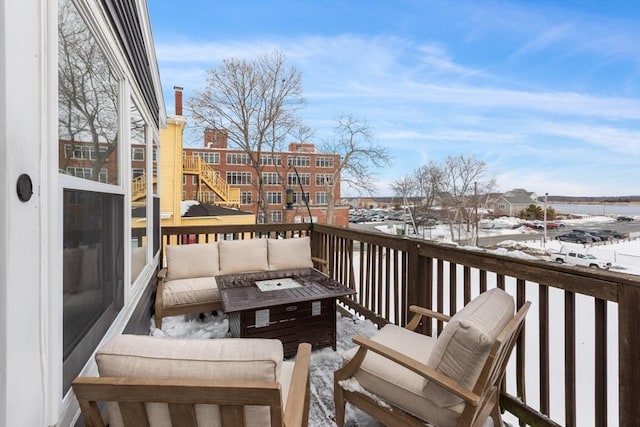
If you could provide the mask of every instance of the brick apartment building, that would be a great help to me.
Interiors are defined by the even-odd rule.
[[[309,221],[309,211],[314,222],[327,223],[327,211],[328,195],[326,184],[331,181],[340,161],[340,155],[316,152],[314,144],[291,143],[286,152],[271,152],[251,155],[262,167],[262,181],[266,192],[270,223]],[[265,222],[260,216],[258,205],[258,178],[256,170],[251,164],[252,158],[243,150],[229,148],[227,132],[221,129],[207,129],[204,133],[203,147],[183,147],[183,158],[200,158],[222,177],[229,186],[240,189],[239,209],[256,213],[260,222]],[[189,174],[185,171],[183,175],[183,200],[203,200],[216,204],[216,192],[210,192],[197,174]],[[348,226],[348,208],[339,206],[340,202],[339,180],[337,181],[335,195],[334,224]],[[294,193],[292,209],[287,209],[287,191]],[[302,191],[308,202],[309,210],[302,198]]]

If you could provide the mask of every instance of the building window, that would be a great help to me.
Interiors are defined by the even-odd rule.
[[[251,164],[251,160],[249,154],[245,153],[227,153],[226,157],[226,161],[227,165],[249,165]]]
[[[94,172],[92,168],[74,167],[67,167],[66,172],[68,175],[104,183],[108,183],[108,171],[105,169],[100,170],[98,174],[98,179],[93,179]]]
[[[280,192],[267,192],[267,203],[270,204],[274,204],[281,205],[282,203],[282,193]]]
[[[294,204],[304,204],[306,200],[309,204],[310,202],[310,193],[308,192],[301,193],[299,192],[294,192],[294,196],[293,201]],[[303,197],[300,196],[302,195]]]
[[[132,160],[135,161],[144,161],[144,148],[132,148]]]
[[[249,185],[252,183],[251,174],[250,172],[236,172],[232,171],[226,173],[226,180],[229,185]]]
[[[270,211],[271,221],[271,223],[282,223],[282,211]]]
[[[280,155],[267,155],[261,154],[259,157],[259,161],[260,165],[265,166],[265,165],[274,166],[281,166],[282,164],[282,159]]]
[[[194,185],[198,185],[198,177],[196,175],[192,175],[192,184]]]
[[[132,174],[131,193],[131,251],[130,256],[131,278],[131,284],[133,284],[145,267],[147,262],[147,220],[146,216],[147,192],[146,167],[145,156],[147,132],[147,126],[132,98],[130,100],[130,140],[132,144],[136,144],[137,147],[131,149],[131,170]]]
[[[288,173],[287,177],[287,181],[288,185],[292,186],[293,185],[298,185],[300,184],[304,186],[309,186],[310,184],[310,173],[301,173],[296,175],[295,173]],[[299,179],[298,181],[298,177],[299,175]]]
[[[315,180],[316,185],[319,186],[324,186],[328,184],[332,184],[333,180],[333,175],[331,174],[327,174],[317,173],[319,174],[315,174],[316,179]]]
[[[220,153],[216,152],[194,152],[193,155],[194,157],[198,157],[202,158],[203,162],[207,163],[208,164],[220,164]]]
[[[316,204],[321,205],[326,205],[327,203],[327,193],[325,192],[316,192]]]
[[[123,273],[121,258],[121,249],[124,244],[124,225],[123,205],[124,199],[122,195],[65,189],[63,195],[63,363],[63,393],[68,390],[72,381],[78,374],[123,306],[123,290],[120,284]]]
[[[66,172],[68,175],[86,179],[91,179],[92,173],[92,169],[88,168],[76,167],[66,167]]]
[[[310,167],[311,162],[310,161],[310,156],[291,155],[289,156],[288,157],[288,165],[290,166],[301,167]]]
[[[248,205],[252,204],[252,192],[250,191],[241,191],[240,194],[240,204],[243,205]]]
[[[95,147],[86,145],[82,145],[64,144],[65,159],[84,160],[95,160]]]
[[[262,175],[263,184],[268,185],[281,185],[282,183],[282,179],[279,173],[275,172],[263,172]]]
[[[334,158],[332,157],[316,157],[315,161],[316,167],[321,168],[333,168],[334,166]]]

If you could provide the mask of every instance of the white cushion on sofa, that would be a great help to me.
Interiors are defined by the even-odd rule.
[[[276,382],[284,381],[289,382],[291,378],[280,378],[290,374],[291,368],[282,368],[283,352],[280,340],[262,339],[177,339],[132,335],[120,335],[113,338],[97,352],[96,359],[100,376],[109,377],[168,378],[259,381]],[[196,405],[196,415],[200,426],[220,426],[217,405]],[[171,426],[166,404],[146,403],[150,414],[151,426]],[[259,426],[268,425],[269,410],[265,407],[249,407],[244,410],[249,426]],[[123,425],[117,404],[108,404],[110,427],[119,427]]]
[[[491,348],[498,335],[514,315],[514,300],[510,295],[498,288],[494,288],[479,295],[451,318],[438,338],[426,364],[470,389],[474,387]],[[452,407],[461,403],[462,399],[446,391],[434,383],[425,380],[424,391],[434,403],[442,407]]]
[[[173,307],[185,304],[192,304],[197,303],[221,301],[221,300],[215,277],[197,277],[195,278],[189,278],[173,280],[164,282],[163,291],[163,297],[162,301],[164,307]]]
[[[172,280],[190,278],[212,276],[219,274],[219,266],[218,243],[175,245],[166,245],[167,275],[165,280],[169,281]]]
[[[306,237],[282,239],[267,239],[268,245],[268,258],[269,270],[280,270],[302,268],[313,268],[313,262],[311,258],[310,237]]]
[[[259,272],[268,270],[267,247],[267,239],[249,239],[245,240],[236,240],[222,241],[218,242],[219,248],[219,264],[220,270],[219,274],[224,275],[229,274]]]

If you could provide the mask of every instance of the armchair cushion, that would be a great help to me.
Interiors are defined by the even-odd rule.
[[[421,418],[430,420],[437,425],[446,426],[451,426],[455,425],[463,408],[462,406],[451,408],[442,408],[425,398],[423,377],[373,352],[368,352],[355,376],[361,386],[368,391],[380,397],[385,401],[395,405]],[[412,358],[425,363],[429,357],[436,342],[435,338],[413,332],[407,329],[393,325],[386,325],[371,339],[398,351]],[[345,364],[352,359],[359,347],[354,347],[344,353],[343,358]]]
[[[314,265],[311,256],[310,238],[307,235],[306,237],[283,239],[267,239],[268,247],[268,258],[269,270],[281,270],[303,268],[313,268]]]
[[[267,243],[267,239],[248,239],[246,240],[236,240],[222,241],[218,242],[219,248],[220,274],[225,275],[229,274],[268,271]]]
[[[287,390],[292,368],[282,368],[283,352],[282,345],[278,340],[262,339],[194,339],[184,340],[131,335],[120,335],[115,337],[98,351],[96,359],[100,376],[111,377],[168,378],[252,381],[285,382]],[[171,426],[167,405],[158,403],[147,403],[152,426]],[[197,405],[196,414],[201,425],[218,426],[219,413],[217,405]],[[258,426],[268,423],[269,409],[265,407],[248,407],[245,411],[247,425]],[[110,427],[122,427],[122,421],[117,404],[108,404]]]
[[[197,277],[195,278],[188,278],[173,280],[164,283],[163,290],[163,297],[162,301],[164,307],[173,307],[185,304],[191,304],[221,300],[215,277]]]
[[[427,365],[456,381],[468,389],[472,389],[479,377],[483,366],[494,342],[497,337],[514,315],[514,300],[510,295],[498,288],[494,288],[481,294],[470,302],[450,319],[440,335],[427,361]],[[438,385],[425,379],[424,384],[425,393],[437,406],[450,407],[463,403],[462,399],[449,392],[444,390]]]
[[[218,243],[175,245],[166,245],[166,251],[167,265],[168,267],[166,281],[181,279],[210,276],[214,276],[219,274],[219,266]]]

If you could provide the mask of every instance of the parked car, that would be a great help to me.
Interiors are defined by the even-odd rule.
[[[565,224],[556,222],[547,222],[547,229],[556,229],[560,228],[565,227]]]
[[[544,227],[542,223],[534,222],[525,222],[521,225],[534,229],[542,230]]]
[[[629,233],[624,232],[610,229],[604,229],[600,230],[595,230],[590,233],[599,237],[603,240],[624,239],[629,238]]]
[[[611,267],[611,264],[612,263],[600,260],[591,254],[584,254],[573,252],[557,252],[555,253],[551,253],[551,257],[558,263],[566,263],[584,266],[586,267],[608,269]]]
[[[539,230],[544,230],[545,226],[544,222],[536,221],[534,222],[525,222],[521,224],[524,226]],[[549,220],[546,224],[546,228],[549,229],[557,229],[560,227],[564,227],[564,224],[559,223],[550,221]]]
[[[593,242],[598,242],[603,240],[601,237],[597,236],[592,232],[594,231],[589,230],[573,229],[571,232],[585,235],[591,238]]]
[[[570,232],[572,233],[565,233],[557,236],[556,239],[567,242],[579,243],[583,244],[587,243],[591,243],[594,241],[591,237],[581,233]]]
[[[622,216],[618,216],[617,219],[617,221],[634,221],[634,219],[630,217]]]

